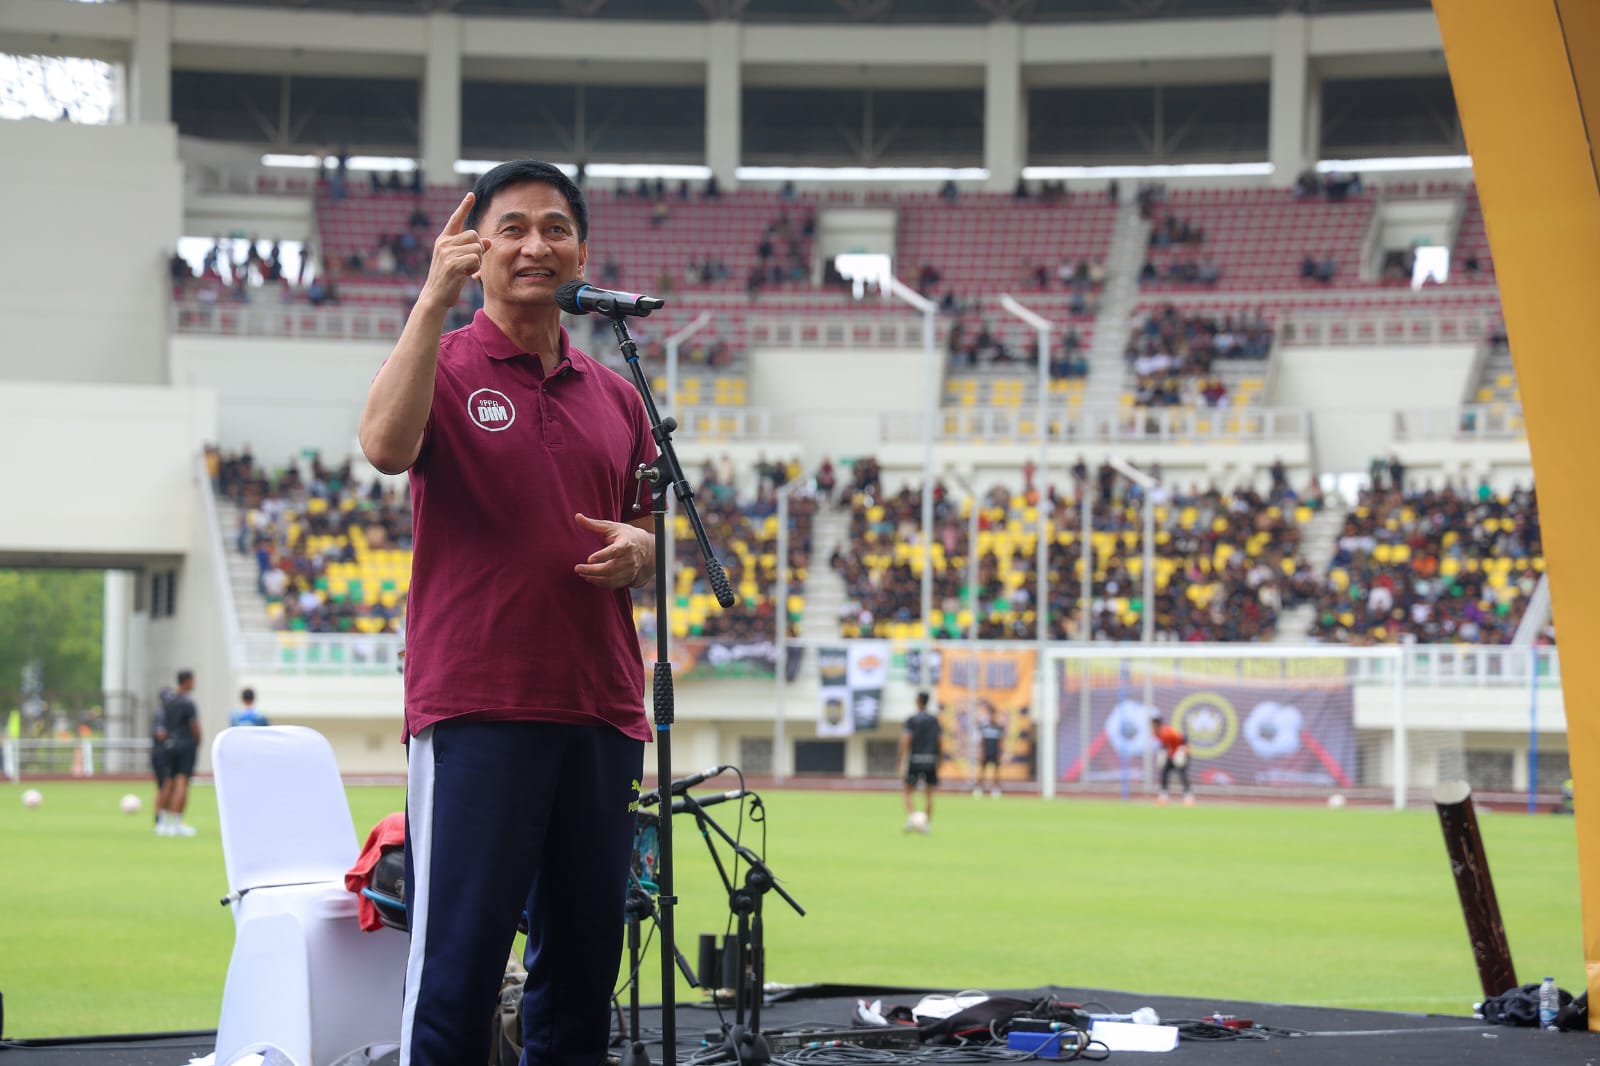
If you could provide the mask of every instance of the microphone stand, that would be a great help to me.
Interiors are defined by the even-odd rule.
[[[712,591],[723,608],[731,607],[736,599],[723,568],[712,549],[670,436],[678,426],[674,418],[661,418],[623,313],[613,312],[607,315],[643,403],[659,453],[654,463],[641,465],[634,475],[642,483],[650,483],[654,521],[657,658],[653,668],[652,701],[656,731],[658,783],[667,797],[668,811],[659,824],[658,908],[661,936],[662,1066],[676,1066],[675,982],[673,968],[677,952],[674,923],[673,856],[670,809],[671,757],[671,728],[675,718],[672,668],[669,653],[669,561],[666,557],[665,526],[668,489],[674,491],[695,533]],[[644,1066],[643,1049],[639,1046],[635,1066]]]
[[[654,920],[659,928],[661,921],[648,888],[637,875],[630,873],[626,907],[627,919],[627,942],[630,969],[629,1030],[624,1036],[627,1045],[619,1058],[620,1066],[649,1066],[650,1060],[641,1035],[640,1002],[641,926],[645,919]],[[676,948],[672,946],[671,950],[679,968],[691,986],[698,986],[698,978],[690,964]]]
[[[760,1029],[760,1010],[764,989],[764,932],[762,902],[768,890],[775,891],[800,916],[805,916],[805,910],[778,882],[773,872],[753,850],[741,844],[708,814],[703,806],[686,792],[681,798],[685,809],[693,813],[710,852],[717,871],[729,893],[730,910],[737,917],[737,939],[735,987],[735,1022],[725,1035],[725,1048],[740,1066],[763,1066],[771,1061],[772,1052]],[[748,867],[742,883],[736,887],[727,872],[708,833],[708,829],[716,833]]]

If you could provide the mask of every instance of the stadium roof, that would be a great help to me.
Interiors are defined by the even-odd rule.
[[[1288,11],[1310,14],[1349,14],[1430,9],[1429,0],[179,0],[218,6],[279,7],[300,10],[359,11],[404,14],[443,12],[471,15],[689,21],[712,18],[762,22],[800,23],[831,22],[975,23],[1001,18],[1038,23],[1236,16],[1268,16]]]

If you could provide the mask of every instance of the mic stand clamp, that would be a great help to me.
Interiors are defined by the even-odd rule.
[[[641,927],[644,920],[651,919],[659,923],[660,919],[649,892],[636,875],[630,875],[625,910],[627,917],[627,937],[630,975],[629,1030],[625,1037],[625,1046],[620,1055],[619,1066],[651,1066],[651,1061],[641,1034],[639,969],[641,962]],[[673,951],[678,965],[691,987],[698,987],[699,981],[686,959],[674,947]]]

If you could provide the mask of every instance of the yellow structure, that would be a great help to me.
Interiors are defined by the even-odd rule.
[[[1589,799],[1600,793],[1600,657],[1590,653],[1600,642],[1600,568],[1593,566],[1593,532],[1600,524],[1600,498],[1594,474],[1599,451],[1594,432],[1600,372],[1592,357],[1593,310],[1600,283],[1600,3],[1590,0],[1433,0],[1493,251],[1535,472],[1555,619],[1561,636],[1563,681],[1570,757],[1574,780],[1587,988],[1600,996],[1600,804]],[[1592,1013],[1590,1028],[1600,1030],[1600,1017]]]

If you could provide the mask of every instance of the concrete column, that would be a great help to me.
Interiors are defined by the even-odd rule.
[[[742,118],[741,32],[739,23],[729,20],[709,22],[705,99],[705,159],[721,188],[727,190],[736,187],[736,172],[741,160]]]
[[[455,182],[454,163],[461,153],[461,107],[462,23],[458,16],[436,14],[428,16],[426,50],[421,105],[421,163],[427,183],[442,184]]]
[[[1268,157],[1274,168],[1271,185],[1289,188],[1308,164],[1305,135],[1309,65],[1307,51],[1308,21],[1303,15],[1284,14],[1276,18],[1273,31],[1270,83]]]
[[[1025,160],[1027,133],[1026,98],[1021,75],[1021,27],[1015,23],[998,20],[988,25],[985,76],[985,124],[984,165],[989,170],[988,189],[1010,191],[1015,186]]]
[[[172,9],[167,0],[143,0],[133,7],[134,25],[128,73],[126,119],[134,123],[171,123],[171,75]]]
[[[138,576],[132,571],[107,570],[104,575],[102,658],[102,691],[108,739],[119,739],[133,735],[132,704],[129,671],[130,634],[135,594],[134,583]]]
[[[1308,73],[1306,81],[1303,140],[1305,157],[1309,165],[1313,165],[1322,158],[1321,139],[1322,77],[1312,68]]]

